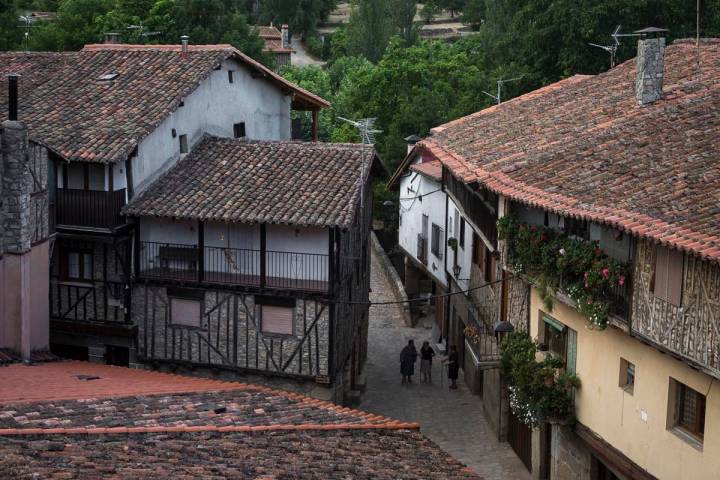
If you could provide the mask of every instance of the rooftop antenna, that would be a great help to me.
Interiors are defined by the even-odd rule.
[[[29,45],[30,29],[36,26],[31,24],[35,22],[29,14],[25,15],[19,17],[19,21],[23,22],[25,24],[17,27],[25,29],[24,38],[25,47],[25,51],[29,51]]]
[[[517,81],[523,78],[523,74],[521,76],[513,78],[507,79],[501,79],[497,81],[497,93],[498,94],[494,95],[485,91],[481,92],[494,99],[496,104],[500,104],[502,100],[501,96],[502,90],[503,85],[510,82]]]
[[[336,117],[339,119],[355,127],[359,131],[363,144],[375,145],[375,134],[382,133],[382,131],[374,129],[374,125],[376,121],[376,118],[366,118],[356,121],[341,117]]]
[[[139,35],[146,38],[152,36],[160,35],[163,32],[157,31],[145,31],[145,26],[141,24],[136,24],[138,25],[131,25],[127,26],[128,31],[129,30],[136,30],[140,32]]]
[[[619,24],[611,35],[611,37],[613,40],[613,45],[602,45],[593,43],[589,43],[590,46],[596,47],[604,50],[609,53],[611,58],[610,66],[611,70],[615,65],[616,55],[618,48],[620,44],[618,37],[621,26]]]

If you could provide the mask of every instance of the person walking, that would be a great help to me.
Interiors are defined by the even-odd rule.
[[[451,383],[449,388],[454,390],[458,388],[456,382],[458,377],[459,365],[459,356],[456,345],[450,345],[450,352],[447,359],[448,363],[448,377]]]
[[[422,346],[420,350],[421,362],[420,370],[422,377],[422,382],[432,383],[431,377],[432,369],[432,359],[435,355],[435,352],[431,346],[430,346],[428,341],[424,341]]]
[[[402,379],[403,384],[412,382],[411,378],[414,373],[414,365],[417,359],[418,353],[415,347],[413,340],[409,340],[408,345],[403,348],[400,355],[400,359]]]

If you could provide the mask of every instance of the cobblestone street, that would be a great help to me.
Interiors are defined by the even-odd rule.
[[[430,340],[430,331],[420,323],[415,329],[403,326],[398,306],[372,306],[370,314],[369,349],[366,369],[367,375],[367,391],[360,406],[363,410],[421,424],[421,431],[440,446],[488,480],[499,479],[529,479],[530,475],[507,443],[499,443],[483,416],[480,396],[472,395],[459,379],[457,391],[448,390],[447,379],[441,379],[441,365],[438,360],[433,363],[433,384],[420,384],[419,361],[417,365],[413,385],[402,385],[399,369],[399,352],[409,339],[413,338],[418,349],[424,340]],[[374,253],[372,259],[371,300],[375,302],[396,300],[377,257]]]

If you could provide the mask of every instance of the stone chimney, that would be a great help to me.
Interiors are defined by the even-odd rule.
[[[120,44],[121,42],[121,37],[119,33],[111,32],[108,32],[104,33],[104,38],[103,43],[106,44]]]
[[[640,105],[645,105],[653,103],[662,97],[665,42],[665,38],[659,35],[666,30],[651,27],[646,29],[635,32],[641,35],[638,45],[636,64],[637,70],[636,74],[635,95],[637,100]]]
[[[289,48],[289,32],[288,25],[284,23],[281,27],[281,35],[282,47],[285,48]]]

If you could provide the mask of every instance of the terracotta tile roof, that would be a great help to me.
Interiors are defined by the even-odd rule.
[[[430,160],[432,161],[413,164],[409,167],[410,170],[421,174],[434,180],[439,181],[442,179],[442,163],[438,160]]]
[[[177,108],[180,102],[188,95],[225,59],[235,58],[282,88],[294,92],[293,108],[299,109],[328,107],[329,102],[295,85],[229,45],[191,45],[186,58],[181,58],[179,45],[102,45],[86,45],[82,51],[64,54],[34,54],[0,53],[0,114],[5,115],[7,102],[6,73],[20,72],[20,107],[19,118],[28,124],[31,139],[46,146],[65,159],[72,161],[115,162],[125,159],[145,136]],[[113,79],[101,80],[102,75],[117,74]]]
[[[259,26],[255,27],[258,35],[259,36],[264,39],[269,38],[274,38],[281,39],[281,31],[274,26]]]
[[[24,398],[23,403],[0,396],[0,470],[4,477],[77,478],[129,478],[189,476],[196,478],[449,478],[480,478],[419,433],[417,424],[404,423],[296,394],[254,385],[218,381],[78,362],[62,362],[32,367],[16,365],[3,368],[3,380],[9,379],[14,398]]]
[[[124,214],[131,216],[150,216],[251,223],[260,222],[310,226],[333,226],[346,227],[350,225],[364,183],[377,160],[373,148],[367,145],[295,142],[250,141],[207,136],[193,148],[192,152],[131,202],[124,210]]]
[[[634,96],[635,62],[629,61],[605,73],[592,77],[574,77],[433,129],[431,137],[419,145],[431,152],[459,178],[467,182],[478,181],[512,199],[562,214],[607,224],[707,258],[720,260],[720,89],[720,41],[708,40],[701,44],[701,72],[697,73],[694,43],[686,41],[677,42],[666,49],[664,98],[650,105],[638,106]]]
[[[275,53],[292,53],[296,52],[291,48],[285,47],[282,46],[282,39],[264,39],[265,46],[264,47],[264,51]]]

